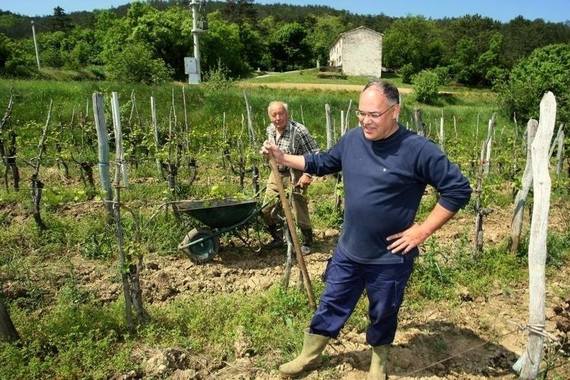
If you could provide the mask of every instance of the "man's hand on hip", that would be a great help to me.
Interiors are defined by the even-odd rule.
[[[425,230],[420,224],[414,223],[412,226],[402,232],[387,237],[387,240],[392,242],[387,248],[394,253],[398,253],[405,254],[409,253],[412,249],[418,246],[424,242],[430,235],[429,231]]]

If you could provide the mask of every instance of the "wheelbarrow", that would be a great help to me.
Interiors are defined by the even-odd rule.
[[[251,248],[250,241],[242,236],[241,232],[252,222],[256,220],[263,207],[255,199],[245,200],[222,199],[220,200],[207,200],[179,201],[174,204],[178,212],[187,214],[202,223],[205,227],[194,228],[187,233],[178,248],[187,254],[192,261],[199,264],[211,261],[220,249],[220,235],[230,232]],[[261,243],[254,250],[261,251]]]

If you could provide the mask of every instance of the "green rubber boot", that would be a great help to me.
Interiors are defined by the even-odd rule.
[[[386,369],[387,363],[387,358],[389,349],[389,345],[382,345],[378,346],[372,346],[372,355],[370,367],[367,377],[367,380],[385,380],[388,378]]]
[[[302,352],[295,359],[280,366],[279,369],[280,374],[284,377],[292,377],[300,374],[305,371],[311,370],[317,368],[321,363],[321,354],[330,339],[329,337],[310,333],[308,329],[304,332],[304,340]]]

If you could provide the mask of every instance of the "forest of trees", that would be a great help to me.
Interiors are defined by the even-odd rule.
[[[358,15],[321,6],[260,5],[251,0],[205,1],[201,11],[206,32],[201,38],[202,66],[204,71],[222,67],[232,78],[245,77],[256,69],[278,71],[314,67],[318,59],[322,64],[328,62],[328,50],[339,33],[364,25],[384,34],[384,66],[408,77],[425,69],[435,69],[439,76],[465,84],[486,86],[503,77],[522,59],[538,48],[557,43],[570,44],[570,28],[569,24],[545,22],[541,19],[528,20],[520,16],[505,24],[479,15],[434,20],[418,16],[395,18],[384,15]],[[102,78],[140,81],[149,83],[184,78],[183,57],[192,55],[191,12],[185,0],[138,2],[112,9],[67,14],[60,6],[54,9],[53,15],[31,18],[0,10],[0,73],[5,76],[33,77],[37,74],[30,22],[35,22],[42,67],[89,70]]]

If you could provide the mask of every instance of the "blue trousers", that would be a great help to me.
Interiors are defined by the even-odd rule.
[[[384,345],[392,343],[396,334],[398,312],[402,302],[405,288],[412,271],[414,258],[406,256],[403,264],[359,264],[349,259],[337,249],[329,262],[325,273],[326,279],[326,286],[318,307],[312,319],[310,326],[310,333],[336,338],[353,311],[362,293],[366,289],[369,302],[369,316],[370,322],[366,335],[366,342],[372,346]]]

